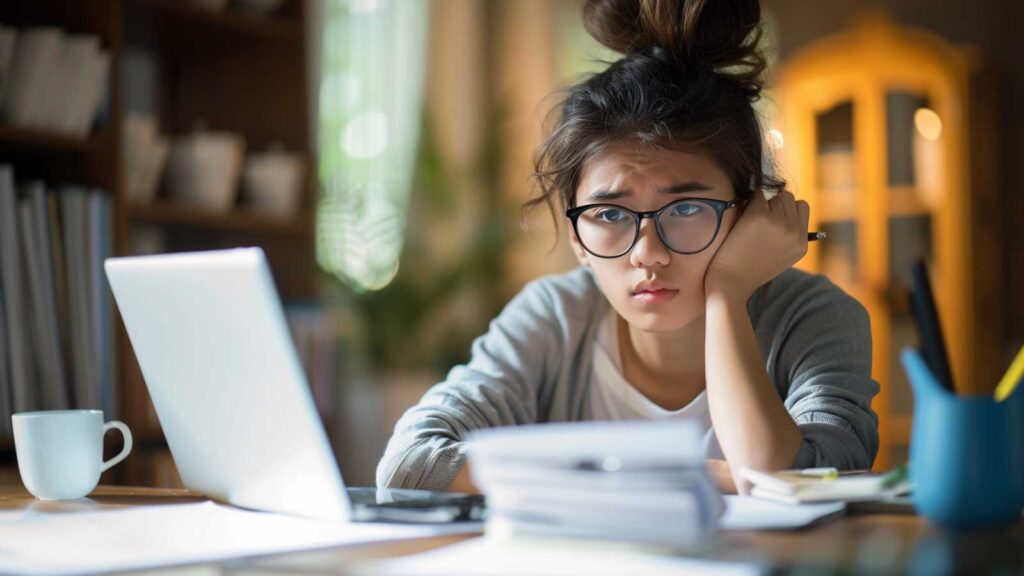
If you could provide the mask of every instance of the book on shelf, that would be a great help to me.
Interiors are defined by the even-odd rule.
[[[96,346],[89,357],[97,362],[92,371],[95,376],[89,396],[108,414],[115,414],[118,395],[116,372],[116,347],[114,343],[116,335],[111,294],[103,268],[104,259],[114,255],[112,209],[108,196],[100,190],[94,190],[88,197],[88,209],[87,220],[89,227],[86,236],[89,247],[89,293],[92,301],[87,309],[92,312],[92,340]]]
[[[6,355],[10,386],[11,409],[15,412],[29,411],[34,404],[30,397],[32,378],[28,347],[26,310],[24,296],[25,284],[21,259],[17,207],[17,198],[12,166],[0,164],[0,285],[3,289],[7,347],[0,352]]]
[[[14,53],[17,34],[17,29],[13,27],[0,25],[0,110],[2,110],[6,96],[7,89],[11,83],[8,80],[10,76]]]
[[[18,188],[11,165],[0,165],[0,319],[3,323],[0,340],[0,418],[9,423],[11,413],[42,409],[91,408],[104,410],[106,418],[116,418],[115,338],[112,305],[102,269],[103,260],[112,254],[111,203],[104,191],[72,186],[50,189],[41,181],[28,181]],[[0,426],[0,434],[9,434],[9,428]]]
[[[110,72],[110,53],[100,47],[100,39],[97,35],[65,34],[58,28],[45,26],[16,29],[6,27],[0,28],[0,97],[5,123],[15,127],[41,130],[82,137],[88,133],[104,101]]]
[[[11,407],[12,397],[12,385],[6,350],[8,349],[7,336],[6,312],[2,304],[4,300],[4,287],[0,283],[0,416],[5,416],[12,413]],[[0,423],[0,436],[12,436],[11,420],[3,417]]]
[[[30,311],[30,333],[34,336],[33,348],[36,373],[41,385],[38,406],[44,409],[65,409],[70,407],[60,342],[60,327],[58,323],[54,283],[52,250],[51,250],[45,185],[40,181],[32,181],[24,186],[23,197],[19,203],[19,209],[24,261],[28,270]]]

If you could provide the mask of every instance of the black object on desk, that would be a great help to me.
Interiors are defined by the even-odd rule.
[[[365,487],[347,487],[346,491],[352,506],[351,520],[355,522],[384,522],[422,524],[444,524],[458,522],[478,522],[484,519],[486,507],[484,496],[467,494],[404,489],[380,489]]]
[[[935,377],[948,391],[955,392],[944,341],[929,279],[926,263],[923,259],[917,259],[911,267],[912,287],[910,298],[910,303],[922,343],[922,353],[924,360]]]

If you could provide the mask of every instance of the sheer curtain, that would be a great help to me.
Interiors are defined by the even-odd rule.
[[[421,0],[312,0],[310,7],[312,50],[314,92],[319,98],[315,128],[319,155],[318,178],[321,191],[316,209],[316,249],[319,265],[358,291],[377,290],[387,285],[398,271],[420,128],[429,18],[429,3]]]

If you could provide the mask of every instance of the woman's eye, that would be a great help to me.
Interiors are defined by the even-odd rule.
[[[619,223],[627,218],[625,211],[618,209],[605,209],[600,211],[597,215],[598,220],[607,223]]]
[[[670,213],[674,216],[687,217],[696,215],[701,211],[701,207],[691,203],[686,203],[682,204],[679,204],[674,207]]]

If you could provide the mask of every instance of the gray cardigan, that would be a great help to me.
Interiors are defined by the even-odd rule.
[[[479,428],[546,422],[591,420],[590,389],[594,341],[610,306],[588,268],[578,268],[568,273],[537,279],[526,286],[491,323],[488,332],[473,342],[470,362],[454,367],[443,381],[433,387],[399,419],[377,470],[377,486],[446,490],[465,461],[465,434]],[[880,387],[871,377],[871,339],[868,316],[863,306],[824,277],[790,269],[759,289],[748,302],[748,309],[770,380],[805,437],[793,467],[832,466],[842,469],[870,468],[878,449],[878,420],[869,403]]]

